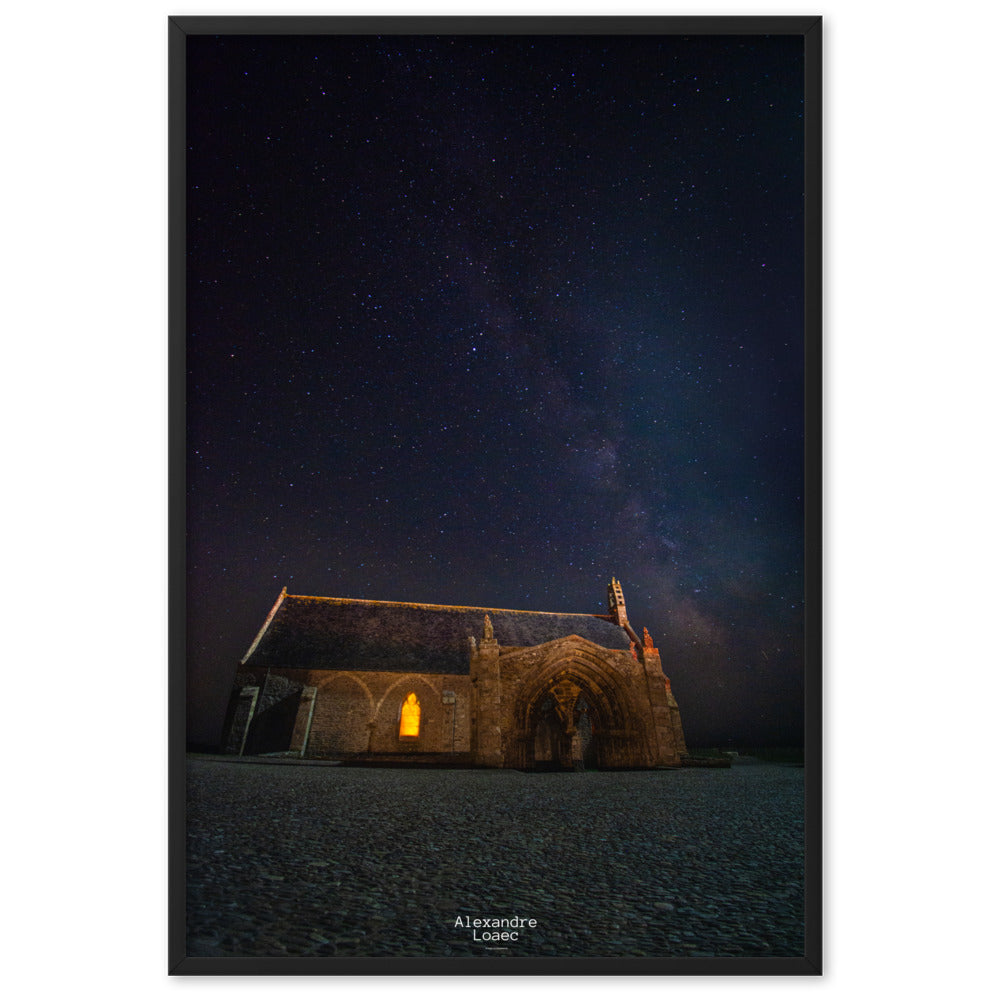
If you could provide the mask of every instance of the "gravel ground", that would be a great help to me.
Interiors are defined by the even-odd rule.
[[[511,771],[434,771],[261,764],[193,758],[188,761],[188,956],[799,956],[803,955],[803,769],[744,763],[729,769],[529,774]],[[458,917],[535,920],[517,930],[517,940],[482,941],[483,929],[455,925]]]

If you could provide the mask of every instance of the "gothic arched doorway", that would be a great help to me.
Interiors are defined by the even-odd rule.
[[[580,691],[570,711],[568,702],[561,706],[554,692],[550,692],[536,707],[529,728],[533,733],[533,770],[575,770],[594,769],[597,765],[596,746],[594,740],[590,709],[584,693]]]
[[[520,700],[518,739],[514,743],[516,758],[507,764],[529,770],[582,770],[586,768],[647,767],[647,751],[641,730],[629,717],[625,699],[610,685],[600,685],[576,664],[563,664],[523,690]]]

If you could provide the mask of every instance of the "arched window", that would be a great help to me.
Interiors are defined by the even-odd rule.
[[[411,691],[401,707],[399,737],[419,737],[421,709],[416,694]]]

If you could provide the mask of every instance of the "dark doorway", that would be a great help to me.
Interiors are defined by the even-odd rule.
[[[534,724],[531,745],[533,760],[530,766],[539,771],[572,771],[597,767],[596,745],[593,736],[593,729],[586,699],[580,693],[575,702],[565,700],[565,692],[550,692],[541,701],[533,714]]]
[[[555,700],[550,693],[542,702],[537,711],[534,729],[534,770],[565,770],[560,761],[562,754],[561,745],[564,741],[563,725],[557,713]]]

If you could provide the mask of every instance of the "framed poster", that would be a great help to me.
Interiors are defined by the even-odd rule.
[[[782,974],[820,973],[820,18],[249,18],[171,18],[171,972],[177,974]]]

